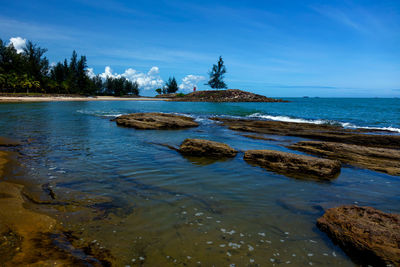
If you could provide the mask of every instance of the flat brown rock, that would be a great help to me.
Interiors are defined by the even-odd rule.
[[[266,169],[291,177],[305,179],[303,178],[330,179],[334,178],[339,174],[341,166],[340,162],[335,160],[323,159],[307,156],[284,152],[269,150],[250,150],[245,152],[244,160],[250,163],[258,165]]]
[[[180,129],[184,128],[197,127],[198,123],[194,121],[194,119],[190,117],[180,115],[161,113],[134,113],[120,116],[114,119],[119,126],[129,127],[137,129],[147,130],[162,129]]]
[[[347,129],[340,126],[319,124],[272,121],[247,119],[236,119],[215,117],[210,119],[221,122],[232,130],[244,132],[250,132],[277,135],[302,137],[316,140],[337,142],[349,144],[361,145],[373,147],[383,147],[396,149],[400,149],[400,135],[378,134],[365,134],[372,131],[371,130],[365,129]],[[388,131],[375,131],[373,132],[386,133],[391,133]]]
[[[309,153],[311,154],[323,156],[328,158],[340,160],[341,162],[364,168],[386,173],[392,175],[400,176],[400,150],[384,148],[377,148],[329,142],[309,141],[303,141],[292,145],[289,148]]]
[[[330,238],[342,248],[353,259],[362,263],[374,266],[400,266],[400,215],[396,214],[388,214],[370,207],[361,207],[352,205],[350,206],[343,206],[327,210],[325,214],[317,220],[317,225],[321,231],[326,232]]]
[[[181,145],[178,151],[183,154],[189,156],[199,156],[216,158],[233,157],[237,155],[237,151],[228,145],[223,143],[201,139],[186,139]]]

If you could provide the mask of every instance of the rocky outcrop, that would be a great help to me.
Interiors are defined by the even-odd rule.
[[[377,148],[329,142],[309,141],[303,141],[292,145],[289,148],[305,152],[316,155],[327,157],[327,158],[340,160],[341,162],[364,168],[386,173],[392,175],[400,176],[400,150],[384,148]]]
[[[114,119],[119,126],[129,127],[137,129],[147,130],[162,129],[180,129],[184,128],[197,127],[198,123],[194,121],[194,119],[190,117],[180,115],[161,113],[132,113],[134,114],[123,115],[118,117]]]
[[[319,140],[336,142],[374,147],[383,147],[400,149],[400,135],[393,135],[381,134],[384,133],[390,133],[387,131],[379,131],[380,134],[365,134],[371,132],[371,130],[365,129],[346,129],[340,126],[319,124],[272,121],[260,120],[222,118],[217,117],[210,119],[221,122],[222,124],[229,127],[229,129],[237,131],[277,135],[288,136],[293,136]]]
[[[303,179],[321,179],[321,180],[334,178],[339,174],[341,166],[340,162],[335,160],[323,159],[307,156],[284,152],[269,150],[250,150],[245,152],[244,160],[252,164],[258,165],[268,170],[291,177]]]
[[[367,265],[378,266],[400,266],[400,215],[396,214],[388,214],[370,207],[348,206],[341,206],[341,207],[329,209],[323,216],[318,219],[317,225],[321,231],[326,232],[331,239],[336,243],[351,257],[355,260]]]
[[[217,90],[199,91],[193,92],[183,96],[176,95],[171,98],[170,101],[176,101],[197,102],[289,102],[284,100],[278,99],[269,98],[264,96],[248,92],[236,89],[230,89],[228,90]]]
[[[188,156],[196,156],[216,158],[220,158],[235,157],[237,153],[237,151],[228,145],[223,143],[216,142],[202,139],[185,139],[178,150],[182,154]]]

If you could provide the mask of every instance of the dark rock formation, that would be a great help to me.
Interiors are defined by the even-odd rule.
[[[400,215],[396,214],[388,214],[370,207],[343,206],[327,210],[325,214],[317,220],[317,225],[321,231],[326,232],[331,239],[336,243],[351,257],[355,260],[367,265],[378,266],[400,266]]]
[[[237,151],[228,145],[223,143],[216,142],[202,139],[186,139],[181,145],[178,151],[184,155],[189,156],[199,156],[206,157],[219,158],[236,157]]]
[[[114,119],[119,126],[130,127],[137,129],[149,130],[158,129],[179,129],[193,127],[197,127],[198,123],[194,121],[194,119],[190,117],[180,115],[161,113],[132,113],[134,114],[123,115],[118,117]]]
[[[339,174],[341,166],[340,162],[335,160],[323,159],[307,156],[284,152],[269,150],[250,150],[245,152],[244,159],[246,161],[260,166],[268,170],[291,177],[305,179],[309,178],[324,179],[330,179],[334,178]]]
[[[330,142],[308,141],[303,141],[289,146],[289,148],[309,153],[311,154],[323,156],[331,159],[335,159],[339,160],[343,163],[351,164],[352,165],[394,175],[400,176],[400,150],[381,148],[366,147],[362,146],[345,144]]]
[[[190,93],[184,96],[179,97],[178,95],[172,96],[171,101],[175,101],[198,102],[289,102],[284,100],[278,99],[269,98],[264,96],[248,92],[236,89],[231,89],[227,90],[218,90],[198,91]]]
[[[221,122],[232,130],[247,132],[287,136],[294,136],[326,141],[338,142],[342,143],[360,145],[375,147],[383,147],[400,149],[400,135],[372,134],[364,134],[372,131],[367,129],[346,129],[340,126],[305,123],[282,122],[278,121],[254,120],[244,119],[217,118],[219,117],[210,119]],[[390,133],[387,131],[378,131],[381,133]]]

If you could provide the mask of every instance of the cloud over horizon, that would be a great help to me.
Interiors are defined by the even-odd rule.
[[[24,48],[26,44],[26,39],[19,37],[13,37],[9,39],[9,45],[13,45],[17,52],[18,53],[22,53]]]
[[[182,79],[182,83],[179,85],[179,89],[185,91],[191,91],[195,86],[198,87],[197,84],[202,81],[206,79],[204,76],[195,75],[189,74],[191,75],[188,75]]]
[[[139,72],[132,68],[128,68],[122,73],[118,74],[113,72],[110,66],[106,66],[104,72],[98,75],[104,80],[109,77],[116,78],[124,77],[130,81],[135,81],[139,84],[139,88],[145,90],[149,90],[159,88],[163,86],[164,82],[159,75],[159,67],[154,66],[146,73]],[[95,74],[92,68],[88,68],[88,73],[89,77],[94,77]]]
[[[122,73],[118,73],[114,72],[110,66],[106,66],[103,73],[98,74],[100,78],[104,80],[109,77],[116,78],[124,77],[130,81],[135,81],[139,84],[139,88],[145,90],[153,90],[159,88],[163,88],[165,84],[164,80],[161,78],[159,68],[156,66],[151,67],[147,73],[139,72],[132,68],[128,68]],[[197,84],[206,79],[204,76],[190,74],[184,77],[179,85],[179,89],[183,91],[191,91]],[[89,77],[95,77],[96,75],[94,72],[93,68],[88,68],[87,71]]]

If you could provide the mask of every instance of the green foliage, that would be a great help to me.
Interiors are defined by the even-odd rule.
[[[117,78],[109,77],[108,76],[106,80],[103,84],[103,88],[104,86],[102,93],[106,95],[122,96],[125,95],[139,95],[139,86],[137,82],[132,82],[123,77]]]
[[[227,86],[223,80],[224,76],[224,75],[226,72],[226,67],[224,66],[224,62],[221,56],[220,56],[217,64],[214,64],[211,71],[209,73],[210,79],[206,85],[209,85],[211,88],[216,89],[225,89],[228,87]]]
[[[161,88],[157,88],[155,91],[159,94],[163,93],[162,92],[162,89]]]
[[[87,60],[85,56],[78,56],[74,50],[69,62],[66,58],[63,62],[59,62],[52,67],[49,66],[49,61],[44,55],[48,49],[41,48],[30,41],[27,42],[22,53],[18,53],[12,44],[7,45],[0,38],[0,92],[23,93],[41,93],[74,94],[87,95],[106,94],[119,96],[126,95],[139,95],[139,86],[137,82],[132,82],[124,78],[108,78],[103,82],[101,78],[97,76],[90,78],[87,72]]]
[[[178,91],[178,85],[176,80],[175,77],[169,77],[169,78],[165,85],[166,89],[166,93],[176,93],[174,92]]]
[[[184,97],[186,95],[183,93],[179,93],[175,95],[178,97]]]

